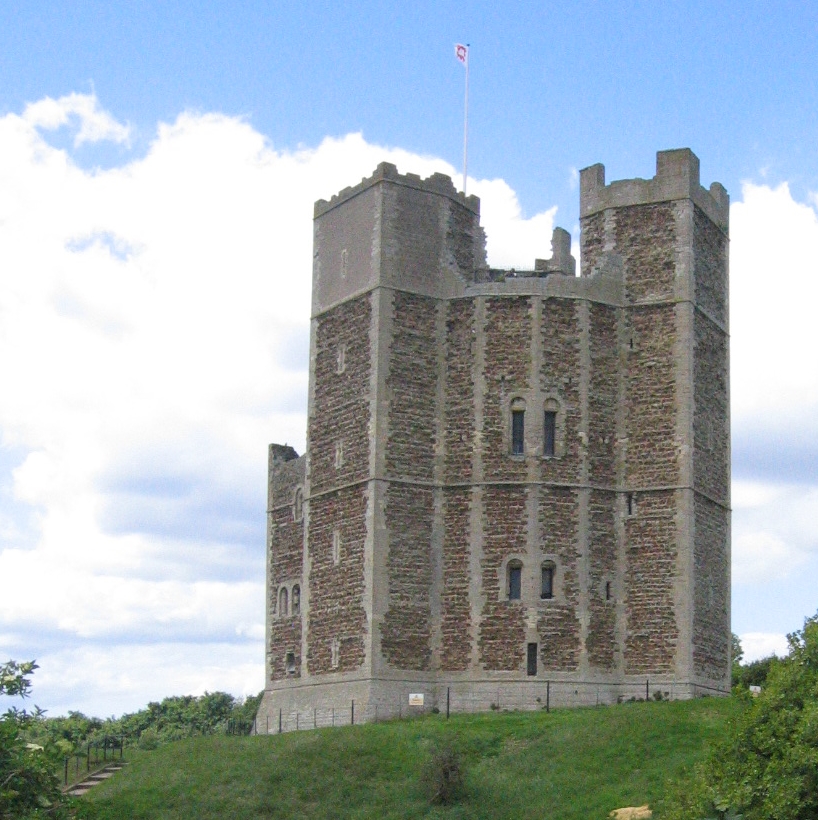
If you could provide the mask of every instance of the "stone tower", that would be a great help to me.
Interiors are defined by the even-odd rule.
[[[329,201],[316,202],[307,454],[270,445],[266,689],[257,724],[260,731],[371,719],[436,707],[462,710],[605,702],[659,691],[680,698],[729,692],[729,581],[730,575],[727,195],[722,186],[700,187],[698,159],[687,149],[658,153],[656,177],[606,183],[601,164],[581,172],[581,277],[577,277],[567,232],[554,230],[551,259],[537,260],[529,272],[488,269],[477,198],[460,195],[446,176],[399,175],[391,164]]]

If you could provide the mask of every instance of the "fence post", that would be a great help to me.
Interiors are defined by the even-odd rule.
[[[314,707],[314,729],[317,728],[317,709],[318,708]]]
[[[354,699],[352,699],[351,704],[351,725],[354,725],[355,710],[354,708],[355,704],[354,703]]]
[[[646,688],[645,693],[646,691],[645,698],[646,702],[649,701],[649,680],[650,679],[646,678]]]
[[[450,689],[451,688],[447,687],[446,708],[446,717],[448,721],[450,714]]]
[[[299,731],[299,720],[300,714],[297,709],[296,716],[296,731]]]
[[[546,700],[546,712],[550,714],[550,681],[551,680],[547,681]]]
[[[269,735],[269,712],[266,716],[266,734]]]
[[[332,726],[334,729],[335,724],[334,717],[334,704],[331,708],[332,712]]]

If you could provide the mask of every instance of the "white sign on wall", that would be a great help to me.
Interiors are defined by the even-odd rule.
[[[424,704],[424,693],[409,693],[409,706],[418,706],[422,707]]]

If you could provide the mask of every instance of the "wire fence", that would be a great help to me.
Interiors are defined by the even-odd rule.
[[[258,715],[252,729],[252,734],[271,734],[407,718],[433,713],[443,715],[497,711],[549,710],[555,708],[609,705],[630,700],[673,700],[692,697],[690,685],[664,680],[651,681],[647,678],[642,681],[617,684],[591,681],[538,681],[503,682],[498,685],[485,682],[470,684],[460,683],[431,692],[428,687],[417,686],[417,695],[405,691],[390,697],[374,697],[364,704],[351,699],[347,703],[317,704],[309,707],[273,709]]]

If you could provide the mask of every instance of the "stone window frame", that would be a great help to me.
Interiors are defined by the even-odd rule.
[[[340,657],[341,641],[338,636],[333,636],[330,647],[330,668],[334,670],[340,669]]]
[[[548,606],[564,603],[563,590],[564,575],[559,557],[555,554],[551,553],[543,553],[537,565],[538,571],[536,593],[536,600],[539,605]],[[542,571],[545,567],[553,569],[552,578],[552,594],[550,598],[542,598]]]
[[[300,616],[301,612],[301,591],[300,584],[297,583],[292,586],[290,593],[290,616]]]
[[[300,580],[292,580],[278,584],[276,591],[275,600],[273,606],[273,614],[276,620],[282,620],[294,617],[301,617],[302,613],[302,589]],[[285,605],[282,608],[282,596],[284,596]]]
[[[289,617],[289,591],[287,585],[281,585],[277,592],[277,599],[278,603],[277,610],[277,615],[279,619],[281,619]]]
[[[525,565],[526,555],[517,553],[510,555],[506,558],[498,569],[498,578],[499,596],[500,600],[507,603],[518,604],[522,603],[527,597],[527,581],[525,572],[526,564]],[[510,598],[510,591],[511,573],[512,569],[520,569],[520,598]]]
[[[508,403],[508,451],[509,455],[517,459],[525,458],[526,453],[526,429],[525,418],[528,407],[526,399],[522,396],[516,395],[511,397]],[[519,417],[522,428],[520,441],[518,442],[515,433],[516,422]],[[519,443],[519,450],[516,448]]]
[[[292,513],[292,518],[294,523],[300,523],[303,519],[303,508],[304,504],[303,489],[303,485],[297,485],[293,492]]]
[[[632,491],[627,491],[624,495],[624,518],[628,519],[637,517],[637,494]]]
[[[600,596],[603,602],[607,605],[615,605],[617,600],[615,579],[610,576],[604,576],[600,584]]]
[[[346,368],[346,357],[347,345],[345,341],[338,344],[336,351],[336,374],[341,374],[345,372]]]
[[[294,649],[289,649],[284,651],[284,669],[286,675],[296,675],[296,655]]]
[[[541,415],[542,425],[542,440],[539,447],[542,460],[552,460],[564,458],[565,453],[565,438],[566,414],[564,402],[558,394],[549,391],[543,395]],[[555,413],[554,432],[554,451],[551,455],[545,453],[545,412],[551,412]]]
[[[541,601],[552,601],[556,598],[557,578],[557,565],[556,561],[550,558],[544,558],[540,564],[540,592],[539,597]],[[545,577],[545,573],[550,570],[550,594],[546,595],[543,591],[544,587],[543,581]]]
[[[336,470],[340,470],[344,465],[344,453],[343,440],[337,440],[335,443],[335,454],[334,465]]]

